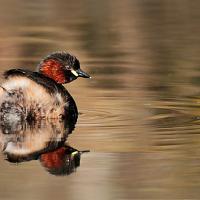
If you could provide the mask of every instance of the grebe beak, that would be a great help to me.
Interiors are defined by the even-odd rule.
[[[80,69],[76,70],[71,70],[72,73],[77,77],[90,78],[91,78],[90,75],[89,75],[85,72]]]

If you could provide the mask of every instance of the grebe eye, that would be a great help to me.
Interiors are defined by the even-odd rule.
[[[70,70],[70,66],[66,66],[64,67],[68,70]]]

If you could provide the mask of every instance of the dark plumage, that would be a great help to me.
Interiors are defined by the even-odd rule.
[[[55,52],[47,56],[42,60],[38,66],[38,69],[40,69],[40,68],[45,61],[52,59],[55,60],[53,59],[60,61],[60,63],[61,63],[66,66],[73,67],[75,70],[80,69],[80,63],[78,59],[74,56],[68,53],[64,52]]]

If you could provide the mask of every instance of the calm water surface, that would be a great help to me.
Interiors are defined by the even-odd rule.
[[[200,2],[187,0],[163,1],[156,0],[148,1],[132,0],[100,1],[57,1],[53,0],[47,1],[8,1],[0,5],[0,22],[1,26],[0,35],[0,73],[10,68],[21,67],[34,70],[40,59],[52,51],[63,50],[69,51],[79,58],[83,69],[93,76],[91,80],[80,79],[66,86],[76,101],[80,114],[75,130],[67,137],[67,145],[79,150],[90,150],[90,153],[81,154],[80,167],[74,168],[69,176],[59,176],[53,175],[45,168],[40,159],[33,160],[16,164],[5,161],[5,155],[1,154],[0,167],[0,199],[62,199],[81,200],[140,199],[200,199],[200,193],[200,55]],[[56,134],[63,134],[62,131],[55,132],[55,126],[61,131],[62,127],[56,123],[48,129],[28,129],[31,136],[27,135],[30,147],[38,148],[41,142],[46,142]],[[44,134],[38,142],[32,139],[39,133]],[[5,139],[1,133],[1,143]]]

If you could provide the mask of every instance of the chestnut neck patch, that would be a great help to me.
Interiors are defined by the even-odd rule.
[[[66,76],[65,73],[64,67],[62,65],[59,61],[52,59],[50,59],[45,61],[41,64],[40,68],[40,72],[50,78],[56,81],[57,83],[62,84],[69,82],[69,81]]]

